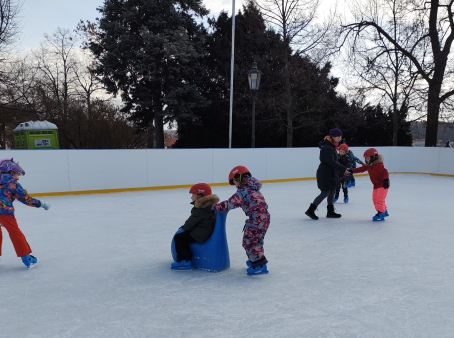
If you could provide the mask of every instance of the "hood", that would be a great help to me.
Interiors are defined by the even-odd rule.
[[[196,208],[203,208],[210,207],[214,204],[218,203],[220,201],[217,195],[213,194],[211,195],[203,196],[195,201],[194,206]]]
[[[13,180],[13,178],[11,174],[6,174],[4,173],[0,175],[0,186],[2,186]]]
[[[371,166],[376,164],[383,163],[384,159],[382,155],[380,154],[378,154],[377,157],[378,158],[369,164]]]
[[[250,189],[254,190],[260,190],[262,186],[261,182],[257,179],[253,177],[248,177],[244,185],[246,187],[252,188]]]

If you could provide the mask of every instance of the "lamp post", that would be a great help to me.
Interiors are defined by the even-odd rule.
[[[257,65],[256,62],[254,62],[251,69],[248,73],[248,77],[249,87],[251,91],[252,101],[252,129],[251,144],[251,148],[255,148],[255,99],[259,88],[261,77],[262,74],[260,70],[257,69]]]

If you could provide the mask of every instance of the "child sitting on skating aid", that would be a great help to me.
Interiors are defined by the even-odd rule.
[[[210,186],[205,183],[199,183],[192,186],[188,192],[192,194],[191,199],[194,206],[191,211],[191,215],[180,229],[184,230],[176,233],[174,237],[175,249],[177,258],[175,262],[171,263],[171,269],[176,270],[188,270],[192,269],[192,260],[193,254],[189,244],[196,242],[203,243],[211,237],[216,223],[216,215],[212,207],[213,204],[219,202],[219,198],[213,194]]]
[[[31,255],[32,251],[24,235],[18,226],[17,221],[14,215],[13,201],[16,199],[26,205],[37,208],[41,207],[48,211],[50,204],[36,199],[29,196],[26,191],[18,182],[20,175],[25,175],[24,170],[12,159],[4,159],[0,160],[0,223],[8,232],[17,256],[20,257],[27,268],[32,268],[37,262],[37,258]],[[2,230],[0,225],[0,257],[1,255]]]
[[[372,198],[377,214],[371,218],[374,221],[384,221],[385,217],[389,216],[386,204],[386,198],[388,193],[388,189],[390,186],[388,170],[384,167],[383,160],[383,156],[379,154],[375,148],[369,148],[364,152],[365,165],[351,170],[354,173],[358,173],[368,171],[373,187],[373,191]]]
[[[248,275],[268,273],[267,266],[268,262],[264,254],[264,240],[270,221],[270,215],[268,212],[268,206],[263,195],[260,191],[262,185],[259,180],[251,176],[250,171],[245,167],[240,165],[235,167],[230,171],[228,179],[230,184],[237,186],[237,192],[227,200],[212,206],[218,211],[226,211],[240,207],[242,208],[248,218],[243,229],[243,239],[242,244],[248,258],[246,262]]]

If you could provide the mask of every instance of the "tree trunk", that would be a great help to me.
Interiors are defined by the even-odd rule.
[[[435,147],[437,143],[438,126],[438,122],[440,106],[439,102],[440,88],[441,86],[438,84],[434,85],[432,82],[429,86],[428,101],[427,121],[425,143],[425,147]]]
[[[287,147],[290,148],[293,146],[293,122],[292,105],[292,101],[290,83],[289,61],[287,51],[285,51],[284,58],[284,66],[285,88],[285,106],[287,121]]]

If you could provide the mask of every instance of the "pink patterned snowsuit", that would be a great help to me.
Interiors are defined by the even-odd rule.
[[[264,238],[270,222],[270,215],[268,212],[268,206],[263,195],[260,191],[262,185],[259,180],[253,177],[247,177],[244,185],[239,187],[236,193],[227,200],[219,203],[215,205],[216,210],[221,211],[225,211],[241,207],[245,213],[250,218],[245,221],[245,225],[243,231],[243,240],[242,244],[250,261],[253,268],[260,266],[268,262],[264,254]]]

